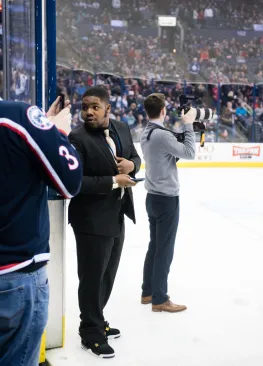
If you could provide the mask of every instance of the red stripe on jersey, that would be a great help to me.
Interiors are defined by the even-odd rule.
[[[20,264],[22,262],[18,262],[20,263],[11,264],[3,266],[0,266],[0,271],[3,270],[11,268]]]

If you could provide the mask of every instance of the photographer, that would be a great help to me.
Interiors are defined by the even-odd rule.
[[[156,93],[150,95],[145,99],[144,104],[145,109],[150,121],[141,136],[141,145],[146,167],[146,176],[145,187],[148,192],[146,200],[146,209],[148,214],[150,226],[150,241],[148,251],[145,259],[143,275],[142,296],[141,300],[142,304],[148,304],[152,303],[152,311],[157,312],[165,311],[170,312],[176,312],[185,310],[186,306],[173,304],[167,294],[167,283],[168,275],[173,257],[175,240],[179,218],[179,188],[178,175],[176,163],[178,158],[182,158],[192,160],[195,158],[195,134],[193,130],[193,124],[197,114],[196,109],[191,108],[186,115],[182,110],[182,118],[185,128],[185,137],[183,143],[179,142],[172,131],[164,129],[163,124],[166,114],[165,95]]]

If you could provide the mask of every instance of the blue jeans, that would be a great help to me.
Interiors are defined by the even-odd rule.
[[[34,272],[30,273],[15,272],[4,275],[0,275],[0,366],[38,366],[41,340],[47,321],[48,316],[49,288],[46,266],[45,266]]]

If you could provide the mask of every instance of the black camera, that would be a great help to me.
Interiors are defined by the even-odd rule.
[[[196,120],[193,124],[194,133],[195,132],[204,132],[206,128],[204,123],[201,121],[208,121],[212,119],[213,117],[213,113],[212,109],[206,108],[195,108],[197,112]],[[192,101],[196,101],[199,99],[194,96],[190,95],[180,95],[179,98],[180,105],[178,108],[180,115],[183,109],[185,114],[189,111],[192,105],[191,104]]]
[[[206,108],[197,108],[193,107],[196,109],[197,113],[196,120],[193,124],[193,128],[194,132],[199,133],[200,133],[200,146],[202,147],[204,146],[205,138],[205,133],[206,127],[203,121],[208,121],[212,119],[213,117],[213,113],[212,109]],[[185,114],[189,111],[192,106],[192,101],[196,101],[199,99],[194,96],[190,95],[180,95],[179,98],[180,106],[178,107],[179,115],[181,114],[182,110],[184,110],[184,114]]]

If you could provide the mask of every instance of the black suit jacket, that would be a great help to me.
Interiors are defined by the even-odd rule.
[[[69,207],[69,222],[77,230],[93,235],[98,235],[114,237],[119,235],[121,227],[121,217],[123,213],[135,223],[135,213],[134,209],[132,188],[125,188],[125,196],[121,200],[121,189],[116,189],[112,190],[113,181],[112,177],[118,174],[117,166],[103,134],[96,131],[90,131],[84,124],[72,131],[69,136],[69,140],[79,153],[82,162],[83,170],[83,177],[82,186],[80,192],[76,197],[72,198]],[[118,136],[122,153],[120,157],[133,161],[135,165],[135,169],[129,176],[134,176],[140,170],[141,160],[134,146],[128,125],[122,122],[111,120],[112,128]]]

